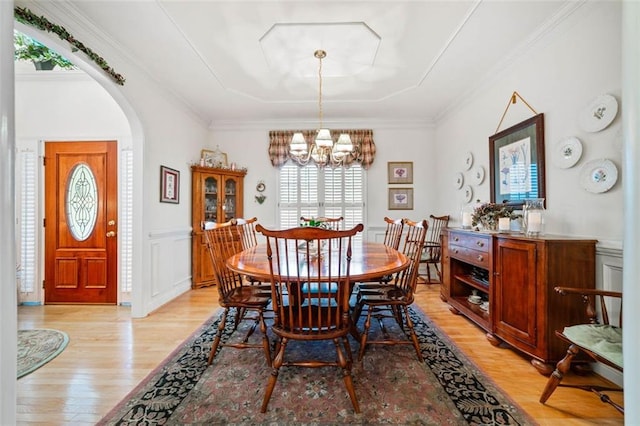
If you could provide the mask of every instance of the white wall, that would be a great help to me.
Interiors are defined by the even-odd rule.
[[[513,91],[517,91],[537,112],[544,113],[546,170],[546,196],[547,200],[546,231],[550,233],[586,236],[596,238],[606,244],[620,248],[623,237],[622,216],[623,192],[621,151],[622,138],[620,113],[608,128],[598,133],[587,133],[579,128],[578,115],[590,101],[599,95],[607,93],[616,97],[622,109],[621,100],[620,2],[587,2],[579,10],[531,49],[525,51],[515,62],[496,73],[491,81],[467,97],[436,126],[438,185],[446,189],[452,188],[453,173],[462,171],[461,161],[464,152],[472,151],[476,163],[484,166],[487,176],[482,184],[474,187],[474,200],[488,201],[490,193],[488,137],[494,134]],[[580,181],[581,167],[590,160],[610,158],[618,166],[619,181],[608,193],[592,194],[581,188]],[[559,141],[568,136],[577,136],[583,143],[583,154],[577,165],[569,169],[559,169],[553,165],[554,148]],[[438,194],[438,206],[455,215],[459,226],[459,210],[462,204],[462,191],[444,191]],[[534,115],[526,105],[519,101],[510,106],[500,131]],[[470,177],[469,172],[465,172],[465,179]]]
[[[439,189],[433,184],[436,180],[436,160],[433,154],[433,130],[423,125],[385,126],[376,127],[370,123],[357,123],[333,125],[329,121],[326,125],[331,128],[372,128],[377,151],[376,158],[367,173],[367,188],[365,212],[365,227],[370,229],[383,225],[384,215],[395,218],[406,217],[415,220],[426,218],[431,214],[441,214],[435,203]],[[212,130],[208,148],[213,150],[217,146],[227,154],[229,162],[237,162],[240,167],[248,167],[248,172],[245,179],[244,217],[257,216],[262,224],[268,227],[277,225],[277,169],[273,168],[268,157],[269,131],[300,128],[301,124],[294,123],[289,125],[275,124],[263,124],[261,129],[257,124],[249,127],[240,125],[234,127],[216,128]],[[387,184],[387,165],[388,161],[413,161],[414,184],[391,185]],[[414,187],[414,210],[388,210],[388,188],[395,187]],[[268,197],[261,206],[255,200],[255,186],[260,179],[264,181],[267,188],[264,194]],[[301,126],[305,128],[314,128],[305,125]]]

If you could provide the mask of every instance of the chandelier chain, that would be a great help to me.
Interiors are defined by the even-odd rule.
[[[319,79],[319,96],[318,100],[319,114],[319,129],[323,129],[323,119],[322,96],[322,59],[327,56],[325,50],[317,50],[314,54],[315,57],[319,59],[319,67],[318,71]]]

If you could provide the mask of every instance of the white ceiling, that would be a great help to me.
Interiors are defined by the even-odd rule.
[[[318,114],[318,60],[312,55],[317,48],[327,50],[327,56],[323,63],[323,111],[326,122],[382,120],[388,122],[436,122],[474,90],[499,73],[500,69],[524,53],[544,34],[575,10],[582,2],[557,0],[411,1],[289,1],[139,0],[135,1],[59,0],[27,6],[54,21],[60,17],[105,39],[137,66],[189,107],[191,111],[211,125],[248,122],[289,122],[317,120]]]

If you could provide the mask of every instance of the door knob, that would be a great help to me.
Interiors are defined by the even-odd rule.
[[[115,231],[110,231],[106,233],[106,236],[109,237],[115,237],[116,233]]]

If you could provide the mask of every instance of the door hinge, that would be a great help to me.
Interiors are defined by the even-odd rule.
[[[46,218],[43,218],[43,227],[46,227]]]
[[[44,166],[46,166],[46,157],[44,156],[42,157],[43,165]]]
[[[45,289],[45,280],[43,280],[42,283],[42,289]]]

